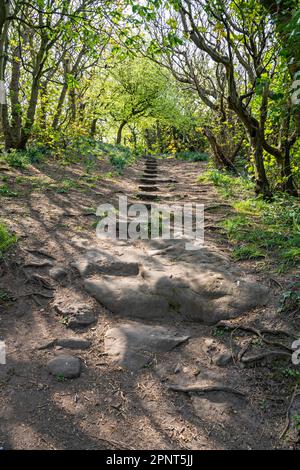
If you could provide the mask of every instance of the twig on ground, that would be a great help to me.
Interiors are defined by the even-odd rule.
[[[110,439],[100,437],[99,435],[93,435],[89,433],[89,436],[97,440],[99,440],[103,442],[106,442],[114,447],[118,448],[116,449],[129,450],[136,450],[136,449],[122,442]]]
[[[275,279],[271,277],[268,279],[277,285],[283,290],[283,287],[281,283]]]
[[[245,394],[233,388],[225,386],[201,386],[196,384],[192,385],[182,386],[173,384],[169,384],[171,385],[168,385],[168,389],[170,390],[187,393],[197,393],[202,394],[212,392],[223,392],[230,393],[245,397]]]
[[[297,394],[298,385],[296,385],[293,392],[288,408],[286,414],[286,423],[284,428],[279,437],[281,439],[284,437],[289,428],[290,424],[290,412],[294,401],[298,393]]]

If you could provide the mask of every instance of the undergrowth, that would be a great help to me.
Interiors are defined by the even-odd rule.
[[[300,260],[300,213],[298,200],[294,197],[281,193],[276,194],[272,202],[267,202],[260,198],[253,198],[253,191],[254,183],[250,180],[240,177],[235,177],[217,170],[209,170],[196,179],[200,182],[213,183],[220,195],[226,198],[235,210],[234,214],[229,216],[220,224],[229,239],[233,244],[233,257],[238,260],[253,259],[261,259],[260,264],[261,268],[265,268],[275,261],[277,272],[284,272],[297,265]]]
[[[11,234],[3,223],[0,223],[0,258],[2,257],[6,250],[12,246],[16,241],[16,236]]]
[[[175,158],[177,159],[194,162],[203,161],[207,161],[209,156],[207,153],[203,152],[184,151],[180,151],[175,154]]]
[[[127,147],[100,142],[89,137],[80,135],[76,136],[70,136],[63,134],[53,135],[50,140],[48,136],[48,143],[43,145],[38,142],[31,142],[26,150],[12,150],[8,153],[4,152],[1,157],[1,160],[13,168],[25,169],[31,164],[39,164],[47,160],[53,159],[58,160],[64,167],[76,163],[82,163],[87,174],[93,174],[97,160],[101,160],[108,157],[109,161],[117,172],[122,173],[125,166],[133,162],[137,156]]]

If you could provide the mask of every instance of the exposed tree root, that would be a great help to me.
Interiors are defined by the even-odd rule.
[[[41,268],[45,267],[52,266],[52,263],[50,261],[44,260],[45,261],[38,262],[34,262],[34,261],[26,263],[23,267],[26,268]]]
[[[239,353],[238,352],[237,359],[239,361],[241,361],[243,357],[248,350],[252,343],[252,339],[250,339]]]
[[[55,260],[56,258],[52,255],[51,255],[43,250],[33,249],[26,249],[26,251],[32,254],[37,255],[41,255],[49,259]]]
[[[47,279],[40,275],[35,273],[31,275],[30,276],[26,275],[27,279],[27,282],[36,283],[48,290],[54,290],[54,287]]]
[[[238,330],[238,329],[255,334],[257,336],[266,344],[281,348],[289,352],[292,352],[292,348],[281,343],[276,341],[270,340],[264,337],[264,334],[275,335],[285,335],[294,339],[298,338],[294,334],[284,330],[269,330],[267,329],[259,330],[249,326],[237,325],[231,325],[222,321],[218,323],[218,327],[223,327],[232,330]]]
[[[18,295],[17,298],[26,297],[34,296],[38,296],[50,299],[54,297],[53,294],[48,293],[36,292],[29,292],[31,293],[22,294]]]
[[[286,423],[284,428],[279,437],[281,439],[284,437],[289,428],[290,424],[290,413],[293,403],[295,399],[298,395],[298,385],[296,385],[293,392],[288,408],[286,414]]]
[[[182,386],[173,384],[169,384],[167,389],[171,390],[186,393],[197,393],[202,394],[212,392],[223,392],[230,393],[245,397],[245,394],[233,388],[225,386],[202,386],[195,384],[194,385]]]
[[[271,358],[282,357],[286,357],[290,358],[291,354],[287,352],[279,351],[269,351],[255,355],[246,357],[242,357],[241,362],[245,364],[259,361],[264,359]]]

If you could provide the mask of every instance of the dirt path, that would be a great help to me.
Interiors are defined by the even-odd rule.
[[[1,266],[1,289],[11,292],[14,299],[0,301],[0,337],[6,340],[7,365],[0,365],[0,446],[15,449],[103,449],[107,448],[146,449],[263,449],[297,447],[298,435],[292,424],[283,440],[279,437],[286,423],[286,413],[294,385],[292,378],[285,375],[291,364],[289,348],[293,339],[286,335],[263,335],[239,329],[238,325],[260,329],[288,328],[278,320],[275,302],[279,287],[273,285],[267,275],[258,274],[250,263],[236,264],[230,258],[230,248],[219,232],[217,223],[232,210],[222,203],[211,186],[195,184],[195,176],[201,172],[204,165],[164,160],[155,165],[141,160],[117,180],[102,180],[92,187],[80,186],[65,193],[44,189],[32,192],[25,184],[22,198],[7,201],[2,215],[18,233],[20,241],[16,249]],[[101,203],[117,203],[119,194],[127,194],[129,203],[153,199],[161,203],[199,202],[205,204],[205,248],[196,252],[185,251],[183,240],[150,241],[98,240],[95,233],[95,208]],[[32,168],[24,176],[46,177],[53,182],[58,176],[58,169],[46,167],[38,169]],[[75,166],[63,172],[65,177],[82,182],[82,169]],[[279,355],[260,360],[254,358],[265,351],[280,351]],[[296,396],[290,415],[300,414],[300,402]],[[226,320],[228,328],[217,323]],[[62,355],[69,357],[60,362]],[[68,379],[68,374],[78,377]]]

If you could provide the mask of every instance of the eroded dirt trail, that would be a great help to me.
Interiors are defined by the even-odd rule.
[[[278,438],[284,423],[289,391],[280,389],[281,385],[267,361],[261,365],[250,359],[264,347],[236,327],[241,323],[265,328],[277,323],[269,280],[247,266],[233,264],[229,250],[216,225],[231,209],[220,202],[211,186],[194,183],[203,165],[165,160],[141,160],[118,181],[99,185],[88,193],[73,191],[67,195],[47,193],[31,194],[19,204],[15,202],[5,208],[7,214],[29,213],[15,223],[22,237],[17,260],[11,257],[3,268],[1,285],[14,291],[15,301],[7,303],[1,310],[1,337],[5,338],[7,349],[7,365],[0,365],[1,403],[0,443],[5,447],[35,449],[99,449],[103,448],[154,449],[268,449],[295,445]],[[129,204],[136,202],[179,204],[197,202],[205,204],[205,247],[197,251],[186,251],[185,240],[100,240],[96,238],[94,212],[98,204],[108,202],[117,205],[119,194],[127,195]],[[288,346],[291,338],[283,337],[281,341]]]

